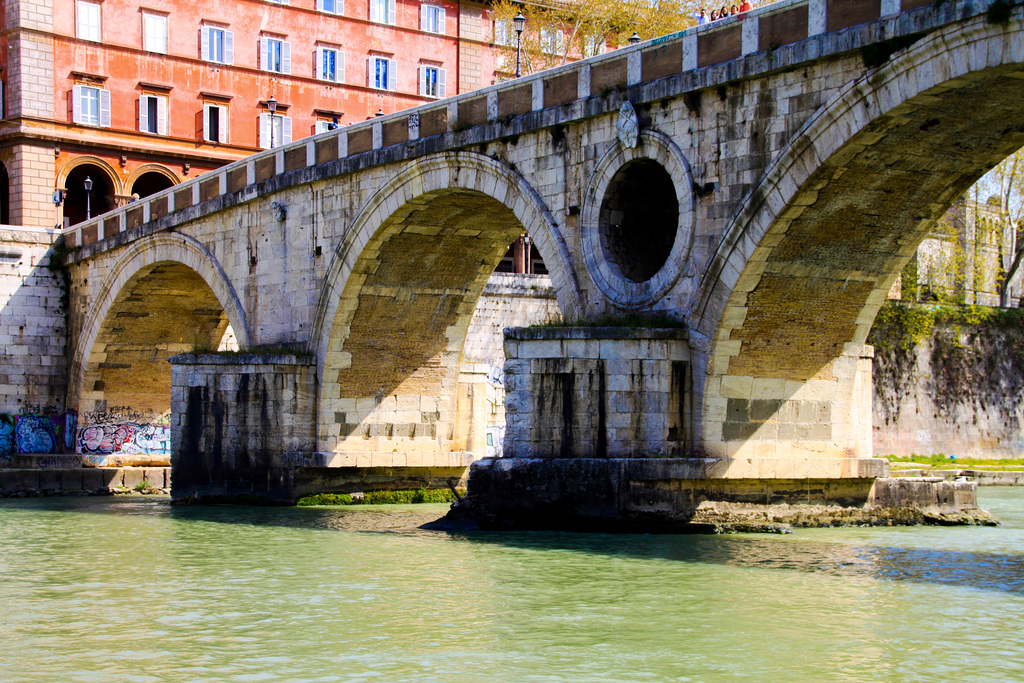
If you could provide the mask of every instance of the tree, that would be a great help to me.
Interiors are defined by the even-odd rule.
[[[1024,258],[1024,240],[1020,239],[1020,233],[1024,224],[1024,147],[1002,161],[986,175],[978,185],[987,186],[996,190],[1000,209],[999,213],[1001,233],[1002,261],[1004,276],[1000,294],[1000,306],[1009,307],[1014,294],[1014,281],[1017,276]]]
[[[522,36],[522,73],[527,74],[554,67],[581,58],[603,53],[608,45],[614,49],[625,45],[635,30],[644,40],[682,30],[695,24],[695,13],[699,3],[695,0],[576,0],[569,2],[550,1],[543,4],[520,4],[506,0],[497,0],[492,7],[492,17],[495,23],[495,43],[502,46],[503,71],[514,75],[516,56],[516,38],[511,19],[521,11],[528,21]]]

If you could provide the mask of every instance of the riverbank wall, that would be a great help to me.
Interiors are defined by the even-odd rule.
[[[881,309],[868,341],[875,349],[873,365],[873,450],[876,456],[898,456],[942,454],[978,458],[1024,458],[1024,310],[960,306],[906,305],[891,301]]]
[[[169,493],[171,485],[170,467],[134,467],[100,468],[80,467],[45,467],[0,469],[0,497],[18,497],[64,495],[108,495],[122,493]]]

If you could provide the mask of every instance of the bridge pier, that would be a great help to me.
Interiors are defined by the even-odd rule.
[[[468,515],[483,526],[502,528],[563,528],[655,532],[774,529],[785,524],[805,526],[868,523],[917,523],[923,521],[977,521],[974,489],[927,481],[911,487],[892,484],[887,461],[870,457],[870,355],[864,347],[838,358],[816,381],[829,385],[831,394],[808,394],[807,383],[794,383],[790,397],[757,398],[746,381],[743,395],[724,398],[724,411],[713,401],[701,414],[692,410],[694,381],[686,329],[518,328],[506,331],[506,434],[503,458],[478,460],[470,470],[468,503],[452,513],[453,520]]]

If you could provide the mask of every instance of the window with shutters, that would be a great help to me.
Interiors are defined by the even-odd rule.
[[[514,46],[516,43],[516,36],[513,25],[510,21],[495,20],[494,25],[494,44],[504,46]]]
[[[100,4],[83,0],[78,0],[76,7],[77,9],[77,37],[83,40],[101,42],[101,8]]]
[[[436,98],[444,98],[446,95],[446,84],[445,69],[436,66],[422,65],[420,68],[420,94],[424,96]]]
[[[317,10],[322,12],[341,15],[344,11],[344,0],[317,0],[316,4]]]
[[[395,0],[370,0],[370,21],[378,23],[391,24],[396,24],[396,4]]]
[[[260,38],[261,48],[260,56],[261,60],[261,67],[265,71],[287,74],[291,73],[291,43],[277,38],[265,37]]]
[[[317,79],[338,83],[343,82],[345,78],[344,54],[339,49],[330,47],[317,46],[314,57],[314,73]]]
[[[395,60],[383,57],[371,57],[368,61],[368,86],[372,88],[383,90],[397,90],[397,72]]]
[[[292,121],[291,117],[268,113],[259,114],[259,127],[260,147],[264,149],[275,148],[292,142]]]
[[[540,39],[541,49],[544,53],[559,55],[563,53],[563,35],[560,29],[542,28],[540,32]]]
[[[151,95],[143,94],[139,100],[139,131],[160,135],[167,135],[167,96]]]
[[[146,51],[163,54],[167,53],[167,15],[142,12],[143,26],[143,47]]]
[[[604,53],[606,48],[606,43],[604,35],[588,35],[583,37],[582,46],[583,44],[583,57],[593,57]]]
[[[79,124],[104,127],[110,127],[110,92],[93,86],[81,85],[74,85],[72,94],[73,100],[73,122]]]
[[[438,6],[425,4],[421,6],[421,30],[427,32],[441,34],[445,34],[445,12],[444,8]]]
[[[228,141],[228,124],[227,107],[222,105],[212,104],[204,104],[203,120],[204,120],[203,132],[205,141],[226,144]]]
[[[217,26],[203,26],[201,30],[201,59],[208,61],[225,64],[233,64],[233,32]]]

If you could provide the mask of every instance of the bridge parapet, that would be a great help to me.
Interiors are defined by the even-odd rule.
[[[252,156],[69,228],[63,234],[72,262],[296,184],[445,150],[462,148],[558,124],[614,112],[625,99],[635,104],[682,95],[691,109],[699,108],[698,91],[879,43],[887,55],[900,46],[892,41],[985,12],[993,0],[949,2],[937,7],[928,0],[783,0],[731,17],[539,73],[313,136]]]

